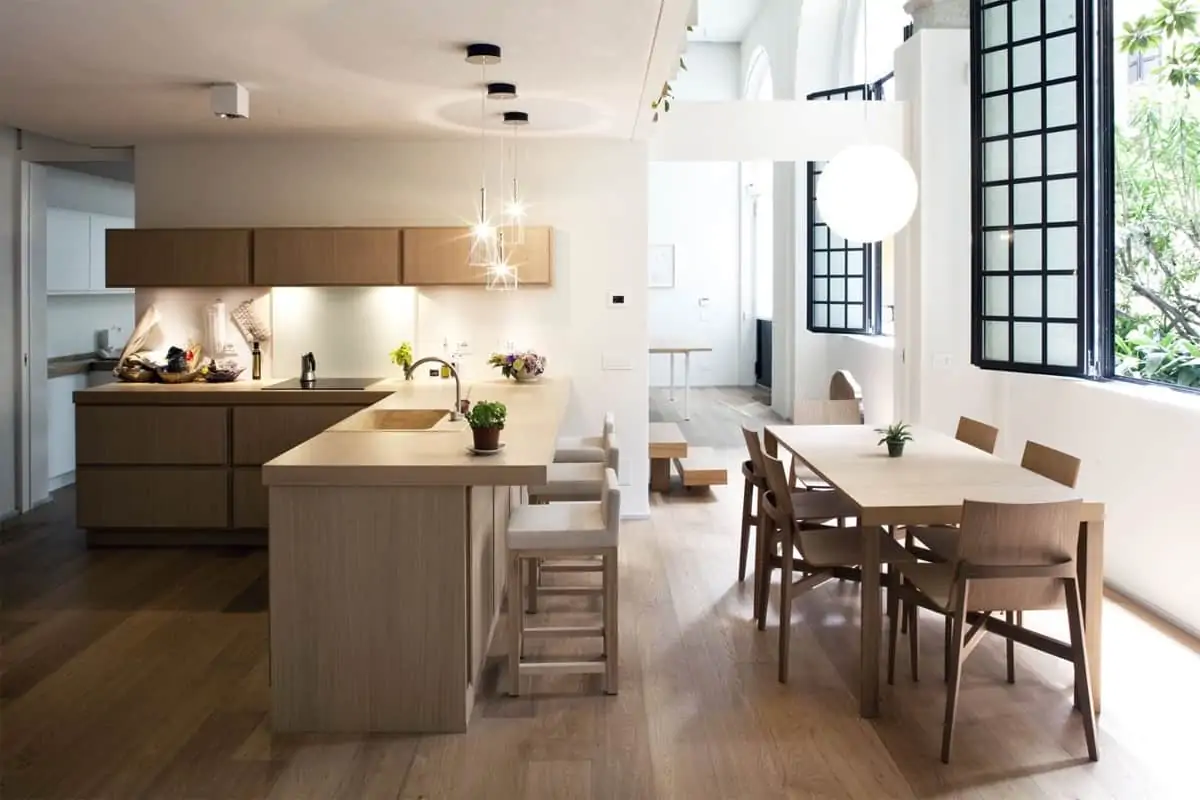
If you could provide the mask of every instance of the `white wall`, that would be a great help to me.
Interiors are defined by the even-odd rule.
[[[712,353],[693,354],[690,374],[692,385],[735,385],[739,383],[739,215],[740,203],[739,166],[735,161],[649,164],[649,242],[675,245],[675,287],[648,290],[649,337],[651,342],[697,343],[714,348]],[[740,50],[735,44],[692,43],[685,54],[688,70],[681,71],[673,87],[676,99],[683,102],[732,100],[738,98]],[[650,381],[653,386],[666,386],[671,378],[668,356],[655,356],[650,363]],[[663,115],[659,125],[665,125],[678,108]]]
[[[554,287],[523,289],[511,297],[485,290],[424,292],[418,302],[417,355],[440,354],[443,334],[470,342],[475,349],[467,368],[476,368],[487,355],[484,344],[509,335],[548,353],[552,372],[571,375],[574,388],[569,430],[592,433],[608,409],[616,412],[623,450],[622,483],[636,488],[625,495],[625,509],[638,515],[648,512],[647,416],[647,154],[643,143],[527,139],[523,155],[521,181],[531,207],[531,223],[554,226],[558,249]],[[472,213],[478,179],[477,145],[470,142],[401,143],[373,141],[154,145],[136,148],[137,226],[328,225],[420,225],[459,224]],[[377,320],[367,318],[357,328],[329,333],[349,337],[361,348],[387,352],[397,345],[387,335],[376,336]],[[602,371],[602,355],[631,367],[625,370]],[[626,296],[624,308],[609,307],[612,293]]]
[[[15,317],[18,264],[17,239],[20,227],[20,166],[16,146],[16,131],[0,125],[0,518],[14,513],[17,507],[16,483],[17,463],[17,415],[16,392],[19,376],[15,367],[21,360]]]
[[[824,372],[831,377],[835,370],[848,370],[859,384],[862,390],[865,419],[868,423],[882,425],[896,421],[893,385],[893,353],[894,341],[891,337],[843,335],[828,335],[827,340],[827,363]]]
[[[54,167],[46,167],[46,203],[48,207],[68,209],[83,212],[130,218],[135,216],[135,199],[134,186],[129,183]]]
[[[91,353],[95,350],[95,335],[97,330],[110,330],[110,347],[119,348],[132,332],[134,320],[134,298],[132,294],[98,294],[94,295],[58,295],[48,297],[46,301],[46,353],[49,358],[67,355]]]

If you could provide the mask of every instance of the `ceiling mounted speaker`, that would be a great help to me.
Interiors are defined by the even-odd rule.
[[[214,84],[211,88],[211,107],[214,114],[218,117],[224,119],[247,119],[249,115],[249,94],[245,86],[235,83]]]
[[[517,98],[516,84],[495,82],[497,83],[487,83],[487,95],[489,100],[511,100]]]
[[[475,43],[467,46],[466,51],[466,62],[478,65],[490,65],[500,63],[501,59],[501,48],[497,45],[486,43]]]
[[[520,126],[529,124],[529,116],[527,112],[517,111],[508,111],[503,113],[503,123],[506,125]]]

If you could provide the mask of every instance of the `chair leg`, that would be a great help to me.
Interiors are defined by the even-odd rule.
[[[779,644],[779,658],[778,679],[780,683],[787,684],[789,675],[790,627],[792,592],[793,557],[793,537],[794,523],[786,526],[782,534],[781,561]]]
[[[905,530],[905,541],[904,546],[906,551],[911,551],[914,539],[910,529],[906,527]],[[908,629],[908,614],[903,614],[901,633],[907,633]]]
[[[1066,599],[1076,686],[1076,694],[1080,699],[1080,710],[1083,717],[1085,737],[1090,761],[1098,761],[1098,752],[1095,725],[1095,716],[1089,667],[1084,636],[1084,626],[1078,584],[1076,578],[1066,579]]]
[[[943,676],[944,682],[949,682],[951,672],[953,668],[951,656],[952,644],[952,635],[953,621],[951,617],[946,616],[944,626],[945,630],[944,637],[944,671]]]
[[[904,609],[900,608],[900,593],[897,584],[897,571],[894,565],[889,567],[888,576],[887,605],[887,615],[889,624],[888,633],[887,681],[890,686],[894,683],[895,662],[899,631],[901,623],[899,617],[908,613],[907,605]]]
[[[1011,684],[1015,684],[1015,644],[1013,639],[1009,638],[1006,641],[1006,660],[1007,682]],[[1005,611],[1005,619],[1008,624],[1020,624],[1021,612]]]
[[[951,615],[952,619],[951,656],[952,669],[950,671],[947,693],[941,757],[943,763],[949,763],[951,752],[956,716],[956,712],[961,680],[964,631],[967,605],[966,600],[967,594],[965,581],[958,594],[958,602],[954,605],[955,610]]]
[[[749,480],[744,480],[744,486],[740,545],[738,575],[738,583],[744,582],[746,573],[749,539],[752,515],[753,485]]]
[[[776,530],[774,525],[770,523],[760,504],[756,534],[758,542],[758,562],[755,574],[756,590],[755,613],[759,631],[765,631],[770,587],[773,568],[770,563],[775,544]]]
[[[619,602],[618,579],[618,550],[614,547],[603,554],[603,619],[605,650],[605,692],[610,695],[618,694],[619,676],[619,623],[618,616]]]
[[[515,554],[509,556],[508,575],[508,627],[509,641],[508,645],[509,681],[509,695],[515,697],[520,695],[520,666],[522,645],[523,607],[522,591],[523,585],[521,572],[522,560]]]
[[[526,598],[527,607],[526,610],[528,614],[537,614],[539,603],[538,591],[540,584],[540,559],[536,558],[525,559],[526,567],[526,571],[525,576],[527,581]]]
[[[918,613],[919,605],[915,602],[908,602],[907,607],[907,613],[909,622],[908,631],[911,679],[915,682],[919,681],[919,636]]]

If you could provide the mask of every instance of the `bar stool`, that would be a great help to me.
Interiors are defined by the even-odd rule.
[[[604,674],[604,692],[616,695],[618,688],[618,549],[620,518],[620,493],[615,472],[606,468],[602,499],[593,503],[561,503],[519,506],[511,515],[508,528],[508,614],[510,695],[519,697],[521,676],[552,674]],[[579,587],[583,593],[596,593],[602,596],[602,624],[587,626],[526,626],[522,612],[524,583],[518,579],[523,562],[539,558],[561,558],[570,556],[597,556],[602,559],[602,587]],[[580,638],[596,637],[603,639],[603,652],[598,658],[581,657],[573,660],[539,660],[525,657],[523,651],[525,638]]]
[[[604,448],[603,435],[615,432],[615,417],[613,412],[607,412],[604,417],[603,427],[600,436],[576,437],[560,437],[556,442],[554,461],[558,463],[605,463],[607,459]]]

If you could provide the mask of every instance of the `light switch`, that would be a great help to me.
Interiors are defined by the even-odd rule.
[[[602,355],[602,370],[609,371],[621,371],[632,370],[632,363],[630,359],[624,355],[612,353],[606,353]]]

